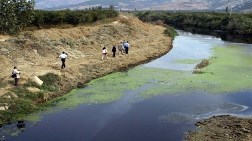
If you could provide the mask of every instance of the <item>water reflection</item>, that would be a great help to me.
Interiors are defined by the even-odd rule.
[[[160,58],[145,65],[144,64],[145,67],[160,68],[168,69],[173,70],[193,70],[196,64],[200,62],[201,60],[205,58],[209,58],[211,55],[211,48],[216,47],[213,45],[219,44],[223,44],[223,42],[213,37],[208,36],[196,35],[193,36],[186,32],[179,31],[180,36],[176,37],[173,43],[173,49],[166,55]],[[194,63],[190,64],[177,63],[177,60],[189,60],[187,59],[195,60],[199,60]],[[200,38],[201,40],[198,39]]]
[[[25,121],[18,121],[16,127],[17,125],[17,127],[22,133],[24,131],[25,127]]]
[[[194,92],[176,95],[170,95],[158,96],[144,100],[137,96],[138,91],[146,89],[143,87],[135,91],[128,91],[121,100],[106,104],[86,105],[81,105],[74,109],[67,109],[54,113],[48,114],[43,116],[43,120],[32,127],[27,129],[17,137],[9,138],[5,140],[16,141],[32,140],[41,141],[52,141],[56,140],[65,141],[77,141],[81,140],[90,141],[101,141],[105,140],[114,141],[133,141],[137,140],[154,141],[152,140],[165,141],[170,140],[175,141],[179,141],[183,139],[184,132],[194,127],[194,123],[199,120],[215,115],[222,114],[235,114],[252,115],[252,106],[251,99],[252,91],[247,91],[231,93],[223,95],[212,95],[205,92]],[[30,122],[28,126],[32,126]]]

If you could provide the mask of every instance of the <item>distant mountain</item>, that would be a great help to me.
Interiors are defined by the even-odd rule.
[[[67,9],[65,8],[74,9],[83,9],[97,6],[108,7],[112,4],[116,9],[127,10],[135,10],[133,9],[142,10],[225,10],[227,6],[228,7],[233,10],[236,11],[242,11],[247,12],[252,11],[252,4],[251,0],[36,0],[36,8],[39,9]]]

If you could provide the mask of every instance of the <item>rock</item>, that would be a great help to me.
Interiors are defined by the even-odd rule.
[[[13,99],[11,98],[15,99],[13,98],[18,98],[18,96],[12,92],[8,92],[6,93],[0,97],[0,98],[7,99]],[[1,104],[0,102],[0,106],[3,106]]]
[[[9,95],[5,95],[1,97],[8,99],[11,99],[11,96]]]
[[[16,94],[12,93],[10,93],[10,96],[13,98],[18,98],[18,96]]]
[[[77,88],[84,88],[86,85],[84,83],[80,82],[77,83]]]
[[[44,102],[48,101],[49,97],[50,99],[50,94],[48,93],[44,93],[43,96],[43,101],[46,101]]]
[[[41,91],[41,90],[35,87],[28,87],[26,88],[29,92],[33,93],[37,93]]]
[[[0,109],[0,111],[4,111],[8,109],[10,107],[6,106],[1,106]]]
[[[42,86],[43,82],[44,81],[40,80],[37,76],[34,77],[34,81],[38,86]]]
[[[4,111],[8,109],[10,107],[6,105],[8,104],[6,103],[0,103],[0,111]]]

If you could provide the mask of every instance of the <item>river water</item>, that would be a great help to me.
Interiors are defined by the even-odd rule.
[[[248,69],[247,73],[241,70],[242,74],[236,74],[243,80],[239,81],[234,80],[233,83],[245,83],[235,89],[226,89],[233,86],[228,83],[219,81],[227,86],[223,89],[218,87],[218,91],[209,91],[215,88],[213,84],[202,87],[192,87],[194,78],[190,79],[193,75],[191,73],[196,64],[201,60],[207,58],[211,58],[214,54],[214,48],[218,47],[234,49],[238,48],[242,56],[247,56],[241,61],[251,63],[252,55],[252,44],[241,44],[226,42],[214,37],[200,35],[179,31],[180,35],[176,37],[173,43],[173,49],[167,54],[149,63],[138,66],[126,72],[120,72],[92,81],[88,87],[74,91],[53,107],[51,111],[39,113],[40,120],[36,121],[24,120],[25,128],[18,128],[16,123],[3,126],[0,131],[1,136],[0,140],[13,141],[95,141],[178,141],[183,140],[185,132],[196,129],[194,124],[199,120],[216,115],[228,114],[240,116],[252,116],[252,85],[245,85],[252,80],[252,66],[248,66],[240,70]],[[186,78],[190,80],[190,89],[183,82]],[[102,97],[97,95],[103,95]]]

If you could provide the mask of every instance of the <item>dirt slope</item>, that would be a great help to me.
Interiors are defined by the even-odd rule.
[[[21,71],[21,77],[20,82],[23,84],[35,76],[43,75],[50,72],[57,74],[62,78],[61,91],[65,92],[76,86],[78,82],[86,82],[92,79],[130,66],[159,56],[167,52],[171,49],[171,38],[163,35],[164,27],[147,24],[129,15],[120,15],[115,21],[105,24],[97,24],[89,26],[83,26],[65,29],[57,29],[55,28],[24,32],[19,35],[14,37],[0,36],[0,60],[1,64],[0,71],[0,97],[13,88],[12,79],[10,76],[13,66],[17,66]],[[111,58],[112,54],[111,50],[112,45],[116,45],[124,40],[128,41],[131,47],[128,55],[120,55],[117,53],[115,58]],[[66,69],[62,70],[60,68],[61,63],[58,55],[64,50],[69,56],[66,62]],[[101,59],[102,46],[107,47],[109,54],[109,58],[105,60]]]

